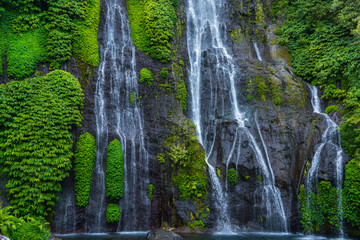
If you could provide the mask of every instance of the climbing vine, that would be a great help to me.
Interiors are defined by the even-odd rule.
[[[7,174],[8,182],[6,186],[11,204],[14,208],[14,214],[21,216],[29,216],[49,219],[53,214],[55,203],[58,198],[57,194],[61,189],[61,182],[68,175],[68,171],[71,167],[72,147],[71,128],[80,124],[82,118],[80,110],[83,102],[83,94],[77,79],[67,72],[56,70],[43,77],[37,77],[20,81],[13,81],[0,88],[0,166],[2,173]]]
[[[78,207],[83,207],[87,205],[89,199],[91,184],[91,180],[94,164],[96,157],[96,151],[95,138],[89,133],[83,133],[79,138],[76,144],[75,159],[74,163],[75,179],[75,187],[76,203]]]

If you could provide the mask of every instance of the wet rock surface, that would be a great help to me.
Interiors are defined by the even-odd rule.
[[[182,240],[183,238],[179,235],[171,231],[163,229],[158,229],[150,231],[147,235],[146,240]]]

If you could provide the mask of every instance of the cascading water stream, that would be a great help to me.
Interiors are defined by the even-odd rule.
[[[262,59],[260,51],[256,42],[253,43],[256,54],[259,61],[263,61],[263,59]]]
[[[287,231],[286,220],[280,192],[275,186],[275,179],[271,167],[269,158],[267,154],[265,159],[253,136],[245,126],[244,113],[240,111],[237,96],[235,81],[236,70],[231,56],[225,46],[223,40],[225,33],[221,32],[219,16],[217,9],[220,9],[223,1],[207,0],[200,1],[194,0],[187,0],[187,35],[188,49],[190,64],[190,82],[192,105],[192,118],[196,126],[199,140],[205,149],[211,183],[214,191],[217,222],[217,230],[229,232],[233,229],[229,218],[227,194],[223,190],[215,168],[212,164],[217,127],[221,122],[217,119],[219,115],[223,116],[228,115],[237,124],[236,136],[227,157],[227,167],[234,152],[234,148],[240,148],[241,135],[245,134],[250,141],[251,146],[255,153],[256,159],[264,179],[262,188],[264,205],[267,211],[267,218],[268,222],[275,222],[266,230],[279,231]],[[205,100],[202,91],[207,88],[210,89],[210,99]],[[222,89],[227,89],[228,92],[220,94]],[[224,105],[224,102],[230,100],[229,106]],[[262,136],[258,126],[259,134],[262,140]],[[264,142],[263,149],[267,151]],[[239,137],[239,144],[235,144]],[[226,108],[230,108],[230,113]]]
[[[310,193],[316,186],[318,178],[318,173],[321,157],[321,153],[325,145],[329,145],[333,147],[337,152],[335,161],[336,171],[336,179],[337,189],[339,197],[338,202],[338,214],[340,223],[339,232],[340,236],[343,236],[343,222],[342,199],[342,194],[343,172],[343,151],[341,145],[340,134],[338,130],[338,125],[325,113],[321,112],[320,101],[318,94],[317,88],[314,86],[308,85],[311,91],[312,96],[311,101],[313,108],[313,112],[321,115],[325,118],[326,124],[326,129],[323,133],[321,137],[321,142],[317,147],[308,172],[305,184],[307,195],[308,207],[310,207]]]
[[[86,230],[93,232],[101,232],[105,219],[104,209],[105,191],[105,165],[106,149],[109,142],[114,139],[109,139],[109,134],[114,138],[118,138],[121,142],[125,165],[124,177],[125,177],[124,197],[119,203],[122,212],[121,221],[118,226],[118,231],[123,230],[129,231],[142,230],[147,230],[150,226],[149,222],[150,214],[150,201],[146,195],[147,189],[149,182],[148,155],[146,151],[144,142],[141,111],[137,104],[138,92],[136,69],[135,48],[132,42],[130,26],[127,16],[124,0],[106,0],[106,15],[104,30],[104,39],[100,51],[100,62],[96,87],[95,102],[95,110],[97,130],[97,155],[94,178],[96,193],[91,194],[90,201],[97,201],[98,211],[96,226]],[[137,211],[140,207],[142,209],[141,214]],[[109,85],[109,92],[106,90]],[[141,226],[139,226],[139,221],[141,221]]]

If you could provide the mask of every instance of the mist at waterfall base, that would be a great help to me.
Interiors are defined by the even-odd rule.
[[[224,235],[220,234],[208,235],[182,235],[184,240],[326,240],[330,239],[353,240],[360,239],[360,238],[331,238],[319,236],[298,234],[266,233],[242,233],[240,234]],[[56,237],[61,237],[62,240],[142,240],[146,239],[146,232],[138,232],[132,233],[127,233],[101,234],[89,234],[79,235],[75,234],[71,235],[60,235]]]

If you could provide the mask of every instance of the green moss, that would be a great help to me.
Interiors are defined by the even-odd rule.
[[[177,99],[180,100],[183,112],[186,113],[187,107],[187,89],[186,89],[184,73],[185,73],[184,67],[180,64],[181,59],[177,65],[176,62],[173,62],[172,67],[172,72],[176,82],[175,89],[174,89],[176,96]]]
[[[237,185],[237,184],[239,181],[239,176],[240,178],[238,171],[236,169],[232,168],[231,167],[228,171],[227,178],[228,182],[233,186]]]
[[[149,184],[148,189],[148,196],[150,200],[153,200],[154,194],[153,196],[153,192],[155,188],[153,184]]]
[[[130,92],[130,98],[131,104],[134,104],[135,102],[135,96],[134,92]]]
[[[331,105],[329,106],[325,109],[325,113],[328,114],[336,112],[339,110],[339,106],[335,105]]]
[[[257,175],[256,179],[258,180],[256,181],[262,182],[263,181],[263,177],[261,175]]]
[[[106,196],[112,200],[116,201],[117,200],[124,196],[124,159],[122,151],[121,144],[119,140],[116,139],[110,143],[107,150],[106,173]]]
[[[268,92],[267,86],[265,80],[263,78],[256,76],[255,78],[257,89],[258,96],[259,96],[261,100],[266,101],[266,95]]]
[[[120,207],[116,204],[108,204],[107,207],[106,215],[106,219],[108,223],[116,223],[120,221],[121,214]]]
[[[146,83],[151,86],[153,83],[153,81],[152,72],[146,68],[143,68],[140,72],[140,80],[139,78],[140,83]]]
[[[94,165],[96,157],[96,148],[95,139],[92,135],[88,133],[83,133],[79,138],[76,144],[75,159],[74,163],[75,181],[75,189],[76,203],[78,207],[83,207],[87,205],[89,199],[91,184],[91,179]]]
[[[169,44],[174,35],[174,29],[176,20],[175,5],[172,0],[129,0],[127,3],[127,7],[132,33],[133,42],[138,49],[144,51],[153,58],[163,62],[169,62],[171,59],[171,52],[169,48]]]
[[[282,102],[281,95],[281,88],[280,84],[276,83],[270,75],[268,79],[268,80],[270,84],[271,94],[272,92],[272,98],[275,105],[280,106]]]
[[[168,73],[169,75],[167,68],[165,67],[163,67],[160,73],[160,76],[165,79],[168,78]]]
[[[58,70],[49,73],[45,76],[19,81],[11,81],[4,86],[0,87],[0,166],[2,173],[7,174],[8,181],[6,186],[10,202],[14,209],[13,213],[19,216],[29,216],[50,219],[54,211],[55,203],[58,199],[58,193],[61,189],[61,183],[69,174],[72,154],[71,150],[73,146],[71,128],[80,125],[82,119],[80,109],[83,103],[83,94],[78,80],[69,73]]]
[[[255,16],[256,20],[256,24],[262,27],[265,25],[265,20],[264,7],[261,1],[259,0],[257,0],[256,3]]]
[[[250,102],[254,97],[252,94],[247,94],[247,97]]]
[[[85,1],[82,7],[86,18],[83,20],[77,20],[76,25],[76,30],[74,30],[75,34],[73,46],[73,50],[76,57],[81,61],[92,66],[96,67],[99,63],[99,47],[97,39],[97,35],[100,15],[100,0],[89,0]]]
[[[158,153],[160,154],[157,154],[157,158],[159,163],[161,164],[165,163],[166,159],[166,155],[162,153]]]

